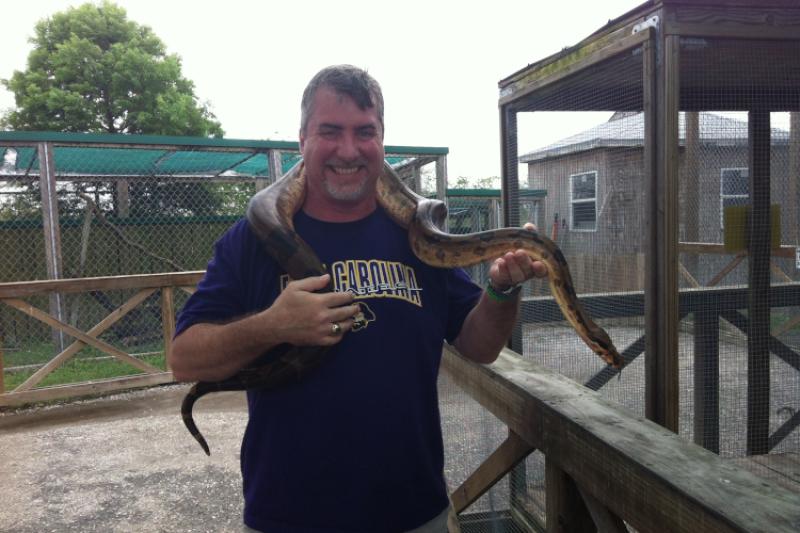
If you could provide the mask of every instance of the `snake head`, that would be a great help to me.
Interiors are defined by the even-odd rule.
[[[432,199],[421,199],[417,208],[417,217],[422,220],[426,220],[440,230],[444,229],[447,216],[447,207],[443,201]]]

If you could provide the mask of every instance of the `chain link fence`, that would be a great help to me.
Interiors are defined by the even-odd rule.
[[[0,134],[0,246],[9,253],[0,254],[0,282],[139,275],[203,270],[213,253],[213,244],[235,221],[244,215],[249,198],[301,160],[296,143],[276,141],[239,141],[188,138],[5,132]],[[44,322],[4,305],[0,307],[4,388],[8,391],[25,382],[57,354],[63,354],[76,339]],[[161,370],[165,370],[161,297],[156,290],[97,338]],[[138,289],[103,290],[28,297],[26,302],[83,332],[91,330],[137,295]],[[411,187],[424,194],[436,196],[443,189],[446,148],[387,147],[387,158]],[[85,347],[36,385],[40,387],[80,381],[82,375],[96,379],[126,375],[140,371],[93,347]],[[184,291],[174,292],[174,309],[179,310],[189,295]]]

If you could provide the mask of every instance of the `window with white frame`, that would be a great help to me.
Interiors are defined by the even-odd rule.
[[[571,230],[580,231],[596,231],[597,223],[597,172],[594,171],[571,175],[570,178],[570,226]]]
[[[740,205],[747,205],[749,202],[749,177],[748,168],[744,167],[742,168],[725,168],[721,169],[720,191],[720,228],[724,227],[724,215],[725,207]]]

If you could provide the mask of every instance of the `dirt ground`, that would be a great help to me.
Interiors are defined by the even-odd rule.
[[[212,455],[208,458],[184,427],[179,412],[181,401],[188,387],[182,384],[126,393],[112,397],[0,414],[0,532],[29,533],[56,532],[240,532],[242,511],[239,448],[246,420],[246,406],[244,393],[219,393],[202,398],[194,407],[195,420],[210,444]]]
[[[194,419],[211,447],[212,456],[208,458],[184,427],[178,410],[188,385],[172,385],[101,398],[39,408],[0,412],[0,533],[81,532],[230,532],[241,533],[242,502],[238,452],[247,418],[245,393],[221,393],[205,396],[194,406]],[[439,383],[446,460],[445,473],[452,491],[507,437],[507,429],[472,400],[443,374]],[[491,512],[508,499],[508,484],[501,484],[471,507],[470,512]]]

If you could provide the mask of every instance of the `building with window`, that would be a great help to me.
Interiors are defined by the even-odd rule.
[[[591,248],[621,253],[638,253],[644,222],[644,185],[645,163],[643,159],[644,113],[623,112],[615,114],[606,122],[542,148],[523,154],[518,161],[527,165],[529,187],[547,191],[543,206],[545,219],[558,225],[559,245],[577,252]],[[748,204],[748,126],[745,114],[721,114],[706,112],[689,114],[690,143],[688,151],[686,141],[687,113],[680,113],[680,242],[723,243],[725,207]],[[784,244],[791,225],[791,215],[796,206],[790,205],[785,193],[788,189],[789,171],[789,130],[773,126],[771,140],[771,178],[772,196],[779,204]]]

